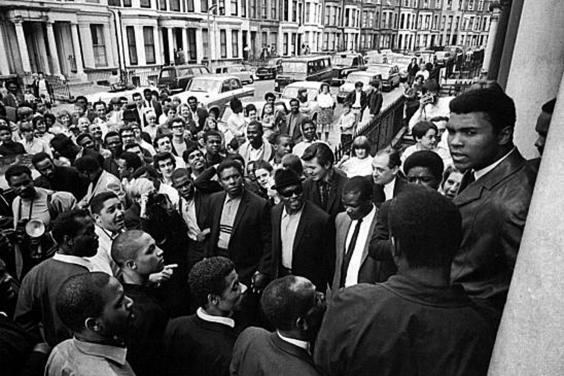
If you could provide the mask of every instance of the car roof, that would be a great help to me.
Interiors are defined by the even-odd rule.
[[[239,78],[233,75],[229,74],[203,74],[205,75],[200,75],[195,77],[194,79],[196,79],[201,80],[202,78],[208,80],[218,81],[222,81],[226,79],[234,79],[239,80]]]
[[[186,68],[201,67],[208,68],[207,66],[199,64],[190,64],[186,65],[179,65],[169,66],[165,66],[161,68],[162,70],[181,69]]]
[[[369,71],[371,67],[375,67],[384,68],[386,67],[391,68],[395,66],[397,64],[385,63],[372,63],[367,65]]]
[[[317,89],[325,82],[315,81],[298,81],[296,82],[290,83],[290,84],[286,86],[286,88],[299,87]]]
[[[307,62],[316,60],[324,58],[330,58],[330,56],[328,55],[313,55],[311,56],[293,57],[289,58],[285,58],[284,57],[283,62]]]

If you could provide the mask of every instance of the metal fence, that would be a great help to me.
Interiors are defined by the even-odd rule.
[[[373,155],[378,151],[389,146],[394,146],[401,141],[401,131],[403,127],[403,117],[405,100],[402,95],[377,116],[373,118],[370,122],[357,129],[355,136],[365,135],[371,143],[371,154]],[[335,149],[335,160],[340,160],[346,151],[340,143]]]
[[[65,101],[72,101],[74,98],[71,93],[69,85],[67,80],[58,76],[45,76],[46,81],[49,83],[53,92],[53,96],[52,100]]]

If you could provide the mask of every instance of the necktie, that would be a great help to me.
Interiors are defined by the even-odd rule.
[[[474,173],[471,169],[464,174],[464,175],[461,182],[460,187],[457,194],[459,194],[469,185],[476,180],[475,179]]]
[[[346,279],[346,274],[353,254],[356,244],[360,229],[362,222],[362,218],[357,221],[350,243],[347,248],[342,265],[341,271],[341,275],[340,286],[344,287]]]

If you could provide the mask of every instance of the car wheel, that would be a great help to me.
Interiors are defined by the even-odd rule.
[[[254,83],[254,79],[251,75],[249,83],[252,84]]]

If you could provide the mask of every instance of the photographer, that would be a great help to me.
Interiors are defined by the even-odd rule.
[[[440,97],[440,87],[436,80],[428,80],[423,83],[422,91],[422,95],[419,102],[419,107],[412,116],[409,121],[409,131],[410,133],[415,124],[421,121],[427,120],[429,121],[433,118],[439,116],[449,116],[450,112],[449,105],[452,97]]]
[[[17,195],[12,203],[12,211],[15,231],[9,235],[11,241],[16,247],[15,262],[18,278],[35,264],[48,256],[53,243],[49,234],[51,222],[60,214],[73,208],[76,204],[76,199],[71,193],[62,191],[58,192],[34,187],[31,171],[27,166],[13,165],[5,172],[5,179]]]

